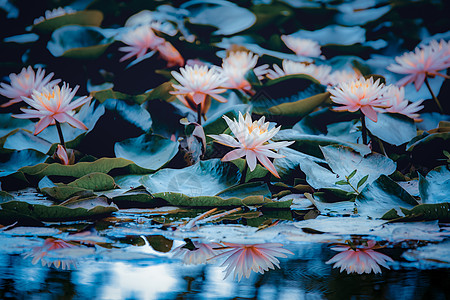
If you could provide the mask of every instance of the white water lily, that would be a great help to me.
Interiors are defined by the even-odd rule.
[[[258,121],[252,121],[250,114],[248,113],[244,116],[239,112],[239,119],[233,121],[226,116],[223,116],[234,136],[234,137],[226,134],[214,135],[209,135],[219,143],[236,149],[231,151],[222,158],[222,161],[231,161],[245,156],[250,171],[254,170],[258,161],[275,176],[280,178],[273,164],[268,158],[281,158],[285,157],[271,150],[279,149],[290,145],[294,142],[282,141],[284,142],[271,142],[270,139],[274,137],[280,130],[281,126],[273,128],[269,131],[269,122],[265,122],[265,116],[261,117]]]
[[[295,54],[299,56],[316,57],[321,57],[321,50],[320,46],[316,41],[309,39],[305,39],[292,36],[285,35],[281,35],[281,40],[285,43],[288,48],[292,50]]]
[[[424,100],[417,101],[411,104],[405,97],[405,92],[403,87],[399,87],[394,85],[390,85],[386,87],[384,94],[383,92],[384,104],[388,107],[383,110],[391,113],[397,113],[405,115],[409,117],[418,121],[420,120],[419,117],[420,116],[417,112],[421,110],[425,106],[421,105]]]
[[[33,22],[34,26],[35,25],[44,21],[47,20],[61,16],[74,13],[77,12],[77,11],[69,7],[64,7],[66,8],[61,7],[50,10],[46,10],[44,14],[45,15],[38,18],[36,18]]]
[[[282,65],[282,69],[277,65],[273,65],[274,70],[269,70],[267,76],[270,79],[275,79],[284,76],[288,75],[301,74],[305,74],[310,76],[314,78],[322,84],[327,85],[331,80],[331,74],[332,68],[327,65],[322,65],[308,64],[301,62],[296,62],[288,60],[283,60]]]

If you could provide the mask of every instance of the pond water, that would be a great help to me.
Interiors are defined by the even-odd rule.
[[[405,255],[411,249],[429,246],[441,246],[434,255],[445,255],[449,248],[445,238],[448,233],[446,225],[435,222],[423,222],[416,234],[427,233],[429,239],[435,238],[433,243],[420,241],[420,234],[414,239],[406,239],[407,224],[383,224],[382,228],[376,222],[365,226],[358,225],[358,218],[328,217],[305,218],[305,211],[278,211],[280,217],[284,215],[285,219],[271,219],[272,210],[263,220],[264,213],[244,212],[239,218],[237,214],[200,225],[202,219],[196,218],[199,225],[187,226],[194,219],[186,215],[200,215],[202,210],[187,210],[166,207],[155,209],[124,209],[105,219],[89,222],[46,223],[46,227],[4,227],[0,233],[2,241],[0,248],[0,299],[7,299],[361,299],[448,299],[449,291],[448,281],[450,273],[446,256],[440,261],[433,256]],[[286,251],[284,256],[278,255],[279,266],[262,273],[250,272],[249,277],[226,276],[225,259],[214,259],[201,246],[207,244],[220,253],[226,249],[226,242],[265,245],[275,242]],[[377,252],[394,259],[388,263],[390,269],[381,268],[382,273],[347,274],[327,262],[338,253],[332,249],[338,242],[369,240],[373,239],[383,246]],[[338,234],[339,230],[331,234],[320,231],[331,220],[341,223],[344,231],[364,233],[371,226],[374,235],[360,234]],[[203,249],[203,255],[196,256],[192,253]],[[381,242],[381,238],[389,240],[389,243]],[[433,234],[429,233],[434,229],[439,229]]]

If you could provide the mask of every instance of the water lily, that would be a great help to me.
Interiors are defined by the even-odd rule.
[[[179,66],[183,66],[184,64],[184,59],[175,47],[169,42],[165,41],[165,42],[156,46],[156,48],[162,58],[167,61],[167,67]]]
[[[216,256],[214,259],[223,258],[227,259],[220,265],[225,268],[226,275],[225,275],[224,279],[228,277],[233,272],[233,279],[237,277],[239,282],[243,277],[250,278],[251,271],[262,274],[270,269],[275,269],[275,266],[279,268],[279,261],[277,257],[287,258],[287,254],[293,254],[290,250],[284,249],[282,244],[278,243],[246,244],[236,244],[223,242],[225,252]]]
[[[380,107],[385,108],[386,106],[383,96],[385,86],[378,79],[374,82],[372,76],[368,79],[362,78],[349,82],[341,82],[335,87],[327,89],[331,94],[331,100],[335,103],[343,105],[332,108],[336,111],[346,111],[355,112],[359,110],[372,121],[377,122],[377,113],[374,108]]]
[[[263,65],[255,68],[259,56],[250,52],[242,51],[236,51],[234,52],[230,52],[227,57],[223,61],[222,66],[223,74],[228,80],[223,84],[228,88],[238,89],[252,94],[251,87],[250,83],[246,80],[245,76],[248,71],[252,70],[258,78],[262,79],[267,72],[268,65]]]
[[[126,52],[128,53],[120,59],[121,62],[126,60],[134,56],[140,58],[146,54],[149,49],[151,51],[157,49],[155,48],[165,42],[163,38],[156,36],[152,29],[149,25],[143,25],[138,27],[133,30],[129,31],[122,36],[120,40],[129,46],[121,47],[120,46],[119,51]]]
[[[172,251],[174,258],[180,258],[184,264],[189,265],[193,265],[204,264],[208,262],[208,260],[222,252],[221,248],[223,248],[222,244],[216,243],[203,243],[196,241],[192,241],[193,249],[189,249],[186,244],[175,248]]]
[[[412,81],[418,91],[428,77],[441,76],[447,78],[449,77],[438,72],[447,69],[450,65],[448,47],[438,47],[434,42],[432,46],[428,45],[416,47],[414,51],[405,53],[402,55],[395,58],[396,64],[391,64],[386,68],[394,73],[405,74],[406,76],[397,82],[397,85],[404,86]]]
[[[74,13],[77,12],[77,11],[69,7],[64,7],[66,8],[61,7],[50,10],[46,10],[44,14],[45,15],[38,18],[36,18],[33,22],[34,26],[35,25],[44,21],[47,20],[61,16]]]
[[[46,256],[50,253],[49,252],[61,249],[74,248],[78,247],[63,240],[51,238],[47,238],[44,242],[43,246],[33,248],[30,252],[24,254],[24,258],[33,257],[32,264],[36,264],[41,261],[42,266],[46,266],[51,267],[53,264],[55,268],[60,268],[64,270],[69,270],[76,267],[76,260],[72,259],[51,259]]]
[[[69,149],[65,149],[63,145],[59,144],[58,143],[57,148],[53,156],[53,157],[55,160],[59,160],[60,163],[64,165],[70,165],[74,164],[75,158],[73,151],[74,150]]]
[[[13,115],[13,117],[24,119],[37,118],[41,119],[36,125],[34,134],[37,135],[50,125],[55,124],[59,127],[59,123],[67,122],[69,124],[74,127],[86,130],[88,129],[83,123],[72,116],[73,110],[90,101],[91,97],[83,96],[73,101],[72,101],[79,87],[78,85],[72,90],[65,82],[61,89],[57,84],[53,87],[44,87],[40,92],[35,90],[30,97],[21,97],[25,102],[33,108],[20,108],[25,113]],[[62,140],[61,144],[64,144]]]
[[[45,70],[40,68],[35,72],[31,66],[29,66],[26,68],[24,67],[19,74],[13,73],[9,75],[10,81],[9,85],[5,83],[1,83],[0,94],[6,97],[12,99],[6,103],[2,104],[0,107],[6,107],[11,105],[22,101],[22,97],[30,97],[33,91],[33,90],[40,91],[45,86],[51,87],[59,83],[61,79],[51,80],[54,74],[50,73],[45,77]]]
[[[223,116],[234,136],[234,137],[226,134],[214,135],[209,135],[219,143],[236,149],[231,151],[222,158],[222,161],[231,161],[245,156],[250,172],[256,168],[257,160],[268,170],[275,176],[280,178],[273,164],[268,158],[282,158],[284,156],[270,150],[279,149],[290,145],[294,142],[282,141],[284,142],[272,142],[269,140],[277,134],[281,127],[275,127],[269,130],[269,122],[265,122],[265,116],[261,117],[258,121],[252,121],[250,114],[246,113],[245,117],[239,112],[239,119],[233,121],[226,116]]]
[[[296,62],[288,60],[283,60],[282,65],[282,69],[277,65],[273,65],[274,70],[269,70],[267,76],[270,79],[275,79],[283,76],[297,74],[305,74],[310,76],[314,78],[322,84],[327,85],[332,80],[331,75],[332,68],[327,65],[320,65],[310,64],[302,62]]]
[[[384,111],[392,113],[397,113],[405,115],[419,122],[419,116],[420,116],[417,112],[421,110],[425,106],[421,105],[424,100],[417,101],[411,104],[405,97],[405,92],[403,87],[399,87],[394,85],[387,86],[383,95],[385,106],[387,106],[382,112]]]
[[[337,70],[330,73],[329,80],[328,84],[333,86],[338,84],[342,82],[348,82],[357,80],[362,77],[361,73],[359,71],[353,70]]]
[[[325,263],[330,264],[334,263],[333,268],[340,268],[340,272],[346,271],[348,274],[353,273],[363,274],[364,273],[381,273],[380,265],[388,269],[390,269],[386,262],[393,262],[393,259],[386,255],[373,250],[376,246],[376,242],[372,240],[369,240],[366,247],[365,245],[351,246],[344,244],[330,249],[341,252]]]
[[[282,35],[281,38],[288,48],[292,50],[295,54],[299,56],[314,57],[321,57],[321,50],[320,46],[316,41],[309,39],[305,39],[292,36],[284,35]]]
[[[205,65],[201,66],[197,65],[191,66],[187,65],[180,68],[180,73],[175,71],[171,72],[172,76],[180,83],[172,85],[175,90],[169,93],[176,95],[181,102],[191,109],[198,112],[198,123],[201,123],[200,115],[204,115],[209,108],[210,102],[206,101],[208,96],[220,102],[227,102],[227,99],[220,95],[218,95],[226,91],[226,89],[222,88],[223,84],[227,79],[218,68],[210,68]]]

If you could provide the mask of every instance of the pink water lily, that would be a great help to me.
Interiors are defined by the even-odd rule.
[[[36,125],[34,134],[37,135],[50,125],[55,124],[55,121],[62,123],[66,122],[72,126],[81,129],[86,130],[88,129],[83,123],[72,116],[73,110],[83,105],[92,99],[91,97],[83,96],[73,101],[72,101],[79,87],[78,85],[72,90],[65,82],[61,88],[57,85],[53,87],[43,87],[41,92],[34,90],[30,98],[26,97],[22,97],[23,101],[24,101],[33,108],[20,108],[24,114],[19,114],[13,115],[13,117],[22,119],[39,118],[40,120]]]
[[[348,274],[353,273],[363,274],[364,273],[381,273],[380,265],[388,269],[390,269],[386,262],[393,262],[393,259],[386,255],[373,250],[376,246],[376,242],[372,240],[368,240],[367,246],[360,245],[362,246],[351,247],[346,244],[331,248],[332,250],[341,252],[325,263],[330,264],[334,263],[333,268],[340,268],[340,272],[346,271]]]
[[[163,38],[156,36],[152,29],[149,25],[142,25],[128,32],[122,36],[120,40],[129,46],[121,47],[120,46],[119,51],[126,52],[128,53],[120,59],[121,62],[126,60],[134,56],[138,58],[143,56],[150,50],[155,50],[157,46],[161,45],[165,42]]]
[[[286,45],[290,49],[298,56],[317,57],[321,57],[321,49],[319,44],[314,40],[295,37],[294,36],[282,35],[281,39]]]
[[[293,254],[290,250],[284,249],[282,244],[278,243],[246,244],[236,244],[223,242],[225,252],[216,256],[214,259],[225,258],[227,259],[220,265],[225,268],[226,275],[225,275],[224,279],[233,273],[233,279],[237,277],[239,282],[244,277],[249,278],[252,271],[258,273],[262,274],[270,269],[275,269],[275,266],[279,268],[279,261],[277,257],[287,258],[287,254]]]
[[[167,61],[167,67],[179,66],[183,66],[184,64],[184,59],[175,47],[169,42],[165,41],[165,42],[156,46],[156,49],[159,53],[161,57],[162,58]]]
[[[420,116],[417,112],[421,110],[425,106],[421,105],[424,101],[421,100],[411,103],[405,98],[405,92],[403,87],[399,87],[394,85],[390,85],[386,87],[386,88],[383,94],[384,102],[387,108],[381,110],[381,112],[385,111],[391,113],[396,113],[405,115],[412,119],[417,120],[415,121],[420,121],[419,116]]]
[[[236,149],[231,151],[222,158],[222,161],[231,161],[245,156],[250,171],[254,170],[258,161],[275,176],[279,178],[279,175],[269,157],[274,158],[281,158],[285,157],[271,150],[279,149],[290,145],[294,142],[289,141],[277,142],[271,142],[270,139],[274,137],[280,130],[281,126],[273,128],[269,131],[269,122],[265,122],[265,116],[261,117],[258,121],[252,121],[250,114],[248,113],[244,116],[239,112],[239,118],[233,121],[226,116],[223,116],[234,136],[234,137],[226,134],[214,135],[209,135],[219,143]]]
[[[447,78],[449,77],[438,72],[450,67],[450,54],[448,48],[448,44],[443,43],[439,44],[437,42],[433,42],[429,45],[416,47],[414,51],[405,53],[402,55],[395,58],[396,64],[392,64],[387,67],[388,70],[399,74],[405,74],[406,76],[397,82],[397,85],[404,86],[413,81],[416,89],[419,90],[427,77],[441,76]]]
[[[207,95],[220,102],[227,102],[227,99],[220,95],[218,95],[226,91],[226,89],[222,87],[227,78],[222,73],[219,68],[210,68],[205,65],[197,65],[191,66],[187,65],[180,68],[180,73],[175,71],[171,72],[172,76],[177,80],[179,84],[171,84],[175,90],[170,92],[171,94],[176,95],[179,100],[188,107],[195,111],[200,104],[202,114],[206,113],[206,112],[209,107],[207,100]]]
[[[331,100],[336,103],[343,106],[334,107],[333,110],[338,111],[347,111],[354,112],[359,110],[372,121],[377,122],[377,111],[373,108],[386,108],[386,104],[384,101],[383,94],[385,87],[378,79],[374,82],[372,76],[368,79],[362,78],[349,82],[342,82],[332,88],[328,88],[328,90],[331,94]]]
[[[13,73],[9,75],[10,81],[9,85],[5,83],[1,83],[0,94],[6,97],[12,99],[5,104],[0,105],[0,107],[6,107],[11,105],[22,101],[22,97],[30,97],[33,91],[33,90],[40,91],[44,86],[51,87],[59,83],[60,79],[50,81],[54,74],[50,73],[45,77],[45,70],[40,68],[35,72],[31,66],[29,66],[26,68],[24,67],[19,74]]]

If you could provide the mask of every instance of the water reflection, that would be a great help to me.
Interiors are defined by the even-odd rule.
[[[386,255],[373,250],[379,248],[380,248],[374,240],[370,240],[366,241],[362,241],[359,245],[354,242],[348,241],[347,244],[334,244],[338,246],[331,248],[332,250],[341,252],[325,263],[330,264],[334,263],[333,268],[340,268],[340,272],[346,271],[348,274],[353,273],[361,274],[374,272],[376,274],[381,272],[380,265],[388,269],[390,269],[386,262],[393,262],[392,258]]]
[[[65,240],[51,238],[47,238],[44,242],[43,246],[38,247],[34,247],[31,251],[25,253],[23,258],[33,257],[32,264],[36,264],[41,261],[42,266],[46,266],[51,267],[52,265],[56,268],[60,268],[63,270],[69,270],[75,268],[77,263],[75,259],[69,258],[64,257],[60,250],[65,249],[71,248],[73,249],[79,247],[75,245],[64,241]]]

